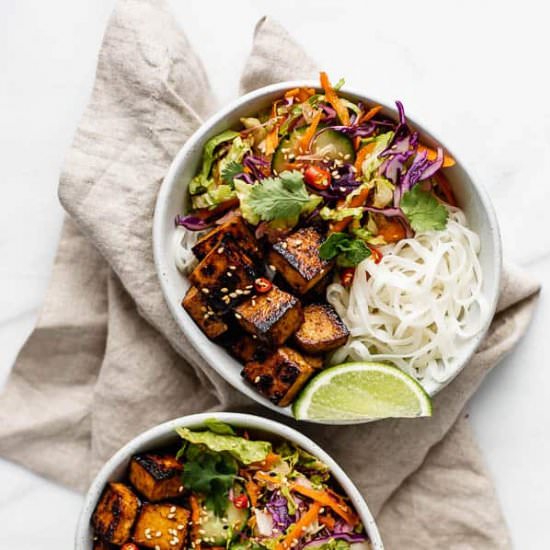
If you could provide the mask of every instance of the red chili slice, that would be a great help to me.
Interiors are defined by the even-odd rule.
[[[371,246],[370,245],[371,254],[376,264],[379,264],[383,257],[382,253],[377,249]]]
[[[266,293],[270,290],[272,289],[273,285],[269,280],[263,277],[259,277],[261,278],[257,278],[254,282],[254,286],[256,291],[261,294]]]
[[[241,509],[248,508],[248,499],[246,495],[239,495],[233,499],[233,503],[236,508]]]
[[[310,165],[304,172],[304,178],[307,184],[316,189],[321,190],[326,190],[330,185],[331,181],[331,177],[330,172],[314,165]]]
[[[342,286],[347,287],[351,286],[352,283],[354,278],[355,272],[355,268],[351,267],[349,268],[345,268],[340,271],[340,277]]]

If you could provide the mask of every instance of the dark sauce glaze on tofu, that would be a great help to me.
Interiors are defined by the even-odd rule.
[[[182,306],[206,335],[227,349],[229,353],[243,364],[242,377],[273,403],[283,407],[289,405],[313,374],[324,367],[326,353],[344,344],[350,333],[335,311],[323,301],[334,263],[319,258],[319,249],[325,237],[323,229],[318,226],[301,227],[272,243],[256,239],[253,232],[241,216],[235,216],[199,239],[193,250],[199,262],[189,277],[192,287],[183,299]],[[277,273],[267,292],[257,286],[257,279],[264,276],[266,264]]]

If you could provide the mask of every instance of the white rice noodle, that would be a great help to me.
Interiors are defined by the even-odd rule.
[[[192,251],[192,248],[203,234],[206,232],[204,231],[192,231],[180,226],[174,231],[173,243],[174,257],[176,266],[181,273],[185,275],[189,274],[197,264],[197,260]]]
[[[482,329],[485,313],[488,306],[482,294],[482,272],[478,257],[480,246],[479,236],[467,228],[464,213],[456,208],[449,208],[449,220],[445,230],[419,233],[414,238],[402,240],[395,244],[385,246],[382,250],[384,256],[378,265],[371,259],[365,260],[358,266],[352,286],[348,290],[338,283],[331,284],[327,290],[327,298],[350,329],[351,335],[347,343],[332,355],[330,363],[335,364],[350,360],[377,360],[390,362],[431,387],[441,385],[454,374],[453,360],[465,343]]]

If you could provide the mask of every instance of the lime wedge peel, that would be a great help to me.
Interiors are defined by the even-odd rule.
[[[385,418],[404,418],[432,416],[432,399],[415,379],[394,366],[378,362],[350,362],[326,369],[314,377],[302,391],[293,405],[293,413],[296,419],[328,423],[350,423],[365,422]]]

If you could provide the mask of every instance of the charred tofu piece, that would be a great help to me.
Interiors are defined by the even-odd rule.
[[[261,250],[256,239],[244,221],[242,217],[237,216],[223,224],[218,226],[200,239],[192,249],[196,257],[200,260],[206,257],[209,252],[218,246],[223,236],[230,235],[233,239],[250,258],[255,261],[261,260],[262,254]]]
[[[294,296],[274,286],[265,294],[256,294],[235,308],[235,317],[243,328],[257,339],[260,344],[269,347],[277,347],[284,343],[297,329],[303,321],[303,315],[300,301]]]
[[[230,235],[224,235],[220,241],[218,246],[210,251],[189,276],[191,282],[205,297],[211,308],[218,314],[224,314],[248,295],[252,294],[254,281],[256,277],[256,269],[253,262],[240,248]]]
[[[129,487],[121,483],[109,483],[103,493],[97,505],[92,517],[92,524],[97,535],[103,540],[117,545],[121,545],[130,539],[131,531],[137,516],[140,503],[138,498]]]
[[[129,469],[129,479],[133,486],[148,500],[154,502],[179,496],[183,490],[181,475],[183,471],[183,466],[172,456],[163,456],[149,453],[147,454],[137,455],[132,458]]]
[[[254,338],[250,335],[246,334],[236,339],[231,345],[230,348],[232,355],[244,363],[251,361],[263,360],[268,353],[265,349],[258,345],[257,338]]]
[[[303,356],[307,363],[315,369],[318,370],[322,369],[324,366],[324,357],[321,355],[317,355],[303,354]]]
[[[322,260],[319,256],[319,248],[323,241],[321,233],[315,227],[307,227],[298,230],[273,245],[268,255],[268,263],[276,268],[289,284],[298,294],[303,295],[315,286],[326,276],[333,266],[333,262]]]
[[[184,547],[186,539],[190,514],[188,510],[180,506],[176,506],[168,503],[157,504],[145,503],[142,507],[134,529],[133,538],[134,542],[141,546],[158,550],[180,550]]]
[[[299,352],[285,346],[278,349],[263,362],[253,361],[246,363],[241,375],[262,394],[275,404],[283,407],[289,405],[314,371],[313,367],[309,364]]]
[[[307,353],[314,354],[327,352],[335,349],[341,346],[346,342],[349,335],[349,331],[346,326],[333,308],[327,304],[312,304],[304,307],[304,321],[297,331],[294,337],[296,343],[300,349]]]
[[[190,287],[185,296],[182,302],[182,306],[206,335],[211,339],[215,339],[227,331],[228,326],[213,310],[206,299],[204,294],[200,292],[196,287]]]

